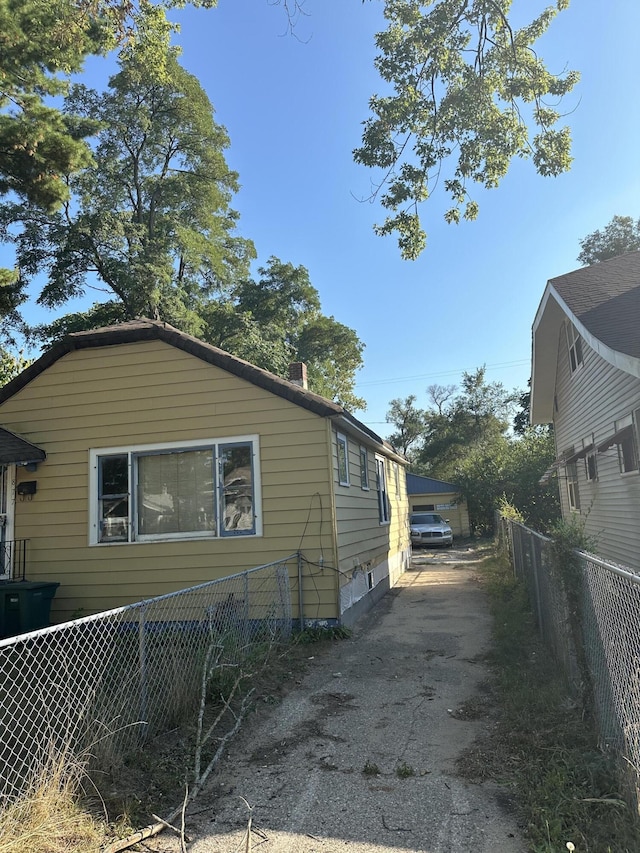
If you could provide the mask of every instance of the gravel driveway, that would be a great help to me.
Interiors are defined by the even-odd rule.
[[[493,784],[473,784],[456,775],[455,760],[491,721],[472,712],[488,675],[482,658],[489,642],[490,620],[484,595],[474,578],[476,550],[456,547],[440,551],[426,550],[415,554],[411,569],[391,592],[358,624],[351,639],[333,643],[317,655],[311,645],[308,672],[280,704],[267,707],[247,724],[222,765],[187,817],[191,853],[228,853],[249,850],[276,853],[423,851],[433,853],[521,853],[526,850],[506,791]],[[179,841],[165,834],[146,847],[154,851],[180,851]],[[249,815],[252,821],[251,845],[247,847],[246,832]]]

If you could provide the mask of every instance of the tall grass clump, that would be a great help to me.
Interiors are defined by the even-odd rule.
[[[489,658],[493,673],[492,684],[496,699],[497,723],[487,740],[474,746],[462,759],[460,771],[471,777],[495,779],[509,786],[513,791],[533,853],[550,853],[573,848],[581,853],[639,853],[640,837],[637,818],[620,793],[620,780],[613,759],[598,748],[596,730],[587,710],[570,698],[562,671],[538,636],[524,585],[514,579],[511,565],[504,558],[492,555],[480,563],[479,576],[489,596],[494,621],[493,642]]]
[[[106,824],[94,818],[79,805],[83,792],[83,783],[85,779],[85,764],[73,758],[67,750],[57,754],[51,753],[48,760],[18,799],[8,804],[0,813],[0,853],[87,853],[98,853],[103,848],[107,834]]]

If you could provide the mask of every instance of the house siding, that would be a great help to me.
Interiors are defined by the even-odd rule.
[[[408,568],[410,557],[408,521],[408,503],[404,465],[380,453],[380,449],[368,444],[359,436],[347,435],[350,486],[339,485],[336,430],[332,430],[334,494],[340,587],[340,608],[343,615],[365,597],[375,593],[376,588],[388,588],[396,583],[400,575]],[[376,469],[376,456],[384,459],[390,513],[388,524],[379,521]],[[364,490],[361,485],[360,446],[367,448],[369,490]]]
[[[566,333],[563,327],[560,331],[556,380],[557,409],[554,419],[556,445],[558,456],[573,446],[577,449],[593,434],[596,446],[614,433],[614,422],[630,414],[640,406],[640,380],[608,363],[583,341],[583,364],[571,374]],[[585,532],[596,539],[596,552],[603,557],[640,571],[640,520],[637,509],[640,505],[640,472],[620,473],[617,448],[614,444],[607,452],[597,454],[598,480],[588,481],[585,460],[577,460],[578,487],[580,508],[577,514],[584,520]],[[560,465],[558,477],[563,517],[568,518],[572,515],[568,500],[566,468]]]
[[[0,405],[0,419],[4,426],[46,449],[47,458],[33,474],[19,468],[18,481],[37,479],[37,493],[32,500],[16,504],[15,538],[29,538],[29,580],[57,581],[61,584],[53,603],[53,621],[68,619],[76,610],[91,613],[218,578],[282,558],[300,548],[306,554],[335,553],[333,529],[321,512],[331,506],[332,484],[326,419],[158,340],[70,352]],[[262,489],[263,535],[211,539],[129,543],[89,546],[89,449],[258,435]],[[321,618],[335,618],[337,605],[336,576],[329,572],[314,578],[315,613]],[[297,573],[291,578],[297,587]]]

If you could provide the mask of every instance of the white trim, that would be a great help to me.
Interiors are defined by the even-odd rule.
[[[391,517],[389,495],[389,486],[388,482],[385,457],[375,453],[376,471],[376,483],[377,499],[379,515],[379,525],[386,526],[390,525]],[[384,483],[384,491],[380,487],[380,469],[382,472]]]
[[[570,310],[553,286],[549,284],[549,290],[563,311],[571,321],[578,332],[591,348],[606,361],[616,367],[640,379],[640,359],[613,349],[602,342],[591,333]]]
[[[369,461],[369,457],[368,448],[364,445],[360,444],[359,448],[361,491],[370,491]],[[364,482],[362,477],[363,471],[365,475]],[[364,467],[363,464],[363,452],[364,454]]]
[[[349,487],[350,483],[349,458],[349,445],[347,436],[341,432],[336,432],[337,472],[339,485]],[[342,479],[341,474],[341,445],[344,449],[345,475],[345,479]]]
[[[16,469],[15,464],[7,464],[0,466],[6,469],[6,513],[3,527],[4,533],[4,541],[14,541],[15,507]],[[0,580],[11,580],[11,567],[0,564]]]
[[[547,423],[554,420],[554,391],[559,344],[559,335],[563,321],[568,319],[587,345],[606,362],[636,378],[640,378],[640,359],[615,350],[603,343],[590,332],[572,312],[549,280],[537,311],[532,328],[531,423]]]
[[[175,441],[149,444],[121,445],[113,447],[93,448],[89,449],[89,506],[88,541],[90,546],[103,547],[126,546],[159,542],[209,539],[214,540],[242,539],[246,536],[259,537],[263,535],[260,451],[259,434]],[[131,494],[129,502],[129,541],[100,542],[98,526],[99,511],[98,502],[98,458],[111,455],[127,454],[129,470],[128,475],[130,485],[134,482],[133,456],[156,451],[171,451],[177,449],[217,448],[221,445],[251,443],[253,450],[254,533],[235,536],[231,535],[222,536],[216,527],[215,533],[210,531],[177,534],[149,535],[133,538],[132,533],[133,523]]]

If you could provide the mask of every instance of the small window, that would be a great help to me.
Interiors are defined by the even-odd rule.
[[[390,511],[384,458],[376,456],[376,480],[378,501],[379,519],[381,524],[389,523],[390,517]]]
[[[566,465],[567,488],[569,507],[572,511],[579,511],[580,507],[578,481],[577,465],[574,461]]]
[[[430,511],[434,511],[436,508],[434,504],[415,504],[412,509],[413,512],[420,511],[424,511],[428,512]]]
[[[597,481],[597,458],[595,452],[591,452],[586,455],[585,461],[585,467],[587,480],[592,481]]]
[[[567,328],[567,333],[569,357],[571,373],[575,372],[579,366],[583,365],[583,352],[582,339],[572,324],[569,324]]]
[[[339,485],[350,486],[349,476],[348,453],[348,442],[346,436],[341,433],[336,433],[337,447],[338,477]]]
[[[366,447],[360,445],[360,466],[361,486],[362,490],[370,490],[369,481],[368,458],[368,452]]]

